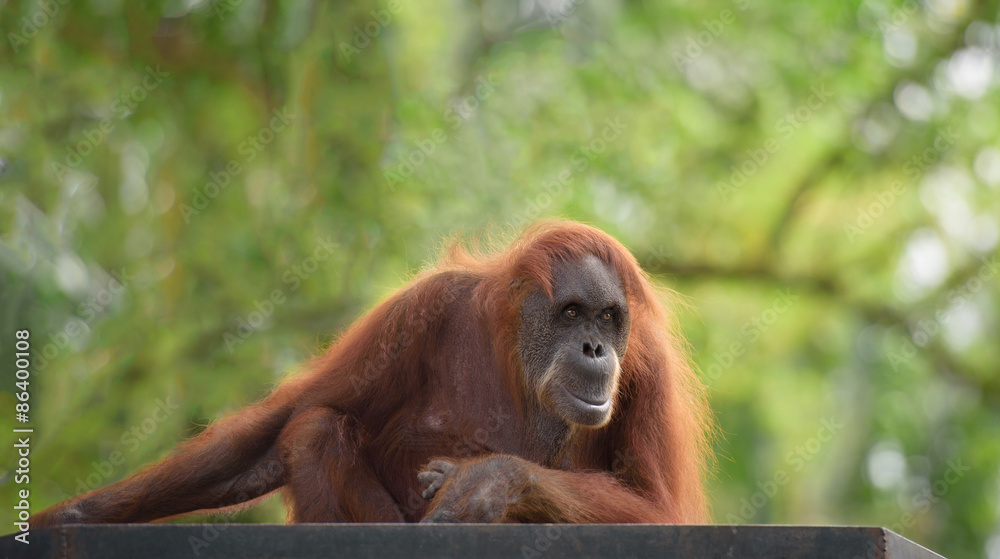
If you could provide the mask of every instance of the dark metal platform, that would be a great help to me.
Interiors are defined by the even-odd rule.
[[[356,524],[268,525],[260,524],[127,524],[123,525],[76,525],[30,531],[30,546],[15,541],[12,534],[0,539],[0,558],[150,558],[241,558],[306,558],[437,559],[446,558],[643,559],[749,558],[760,559],[929,559],[942,557],[882,527],[827,527],[759,525],[670,526],[664,525],[448,525]]]

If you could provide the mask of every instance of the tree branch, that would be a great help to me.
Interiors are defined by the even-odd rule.
[[[860,299],[848,292],[836,278],[795,274],[781,274],[771,268],[759,265],[752,266],[722,267],[709,264],[686,264],[653,259],[652,263],[645,268],[651,274],[672,276],[684,281],[702,280],[715,281],[745,281],[785,286],[817,296],[827,298],[839,305],[851,309],[869,323],[896,326],[909,333],[913,322],[912,315],[922,314],[918,308],[908,313],[886,304]],[[949,374],[981,392],[993,403],[1000,403],[1000,381],[986,380],[991,377],[982,371],[973,370],[970,365],[959,362],[940,340],[940,336],[929,336],[929,342],[921,348],[927,358],[940,374]]]

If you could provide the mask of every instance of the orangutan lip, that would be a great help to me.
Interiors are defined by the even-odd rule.
[[[591,407],[605,407],[608,403],[610,399],[606,399],[602,401],[592,401],[585,398],[579,396],[573,393],[564,387],[564,391],[572,397]]]

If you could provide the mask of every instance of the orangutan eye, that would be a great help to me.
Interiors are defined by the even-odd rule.
[[[610,321],[612,318],[612,313],[608,311],[606,311],[602,314],[601,319],[605,321]]]
[[[571,307],[565,310],[565,315],[569,318],[574,319],[578,318],[579,314],[575,307]]]

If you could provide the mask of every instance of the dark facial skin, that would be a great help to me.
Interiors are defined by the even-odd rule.
[[[551,299],[539,289],[529,292],[522,301],[518,340],[524,371],[524,381],[530,398],[528,415],[533,423],[536,439],[529,442],[529,452],[537,452],[537,462],[552,468],[558,468],[568,435],[578,427],[593,428],[607,424],[612,415],[620,368],[627,346],[630,328],[629,310],[620,279],[599,259],[589,256],[577,261],[556,263],[553,269],[553,295]],[[479,522],[520,521],[515,509],[526,499],[531,486],[530,462],[513,456],[496,454],[457,465],[447,460],[434,460],[418,476],[426,499],[437,499],[421,522]]]
[[[627,347],[630,325],[628,304],[619,277],[595,256],[588,256],[578,261],[557,263],[553,270],[553,296],[551,301],[539,288],[526,295],[522,303],[519,342],[527,388],[536,395],[543,406],[570,425],[597,427],[607,424],[612,414],[621,362]]]

